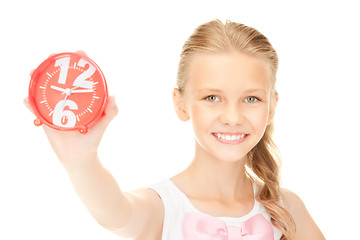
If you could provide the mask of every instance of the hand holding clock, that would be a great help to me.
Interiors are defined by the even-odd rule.
[[[44,130],[53,149],[60,160],[66,166],[80,163],[83,161],[88,161],[97,157],[97,149],[100,143],[103,133],[110,122],[116,115],[118,111],[116,106],[114,97],[107,97],[107,92],[101,95],[100,82],[96,79],[91,82],[86,78],[79,81],[79,76],[85,72],[89,72],[90,67],[86,68],[85,63],[81,66],[85,66],[84,70],[77,66],[77,68],[83,70],[83,73],[75,74],[75,70],[72,68],[67,69],[69,76],[64,80],[64,74],[61,76],[61,64],[58,64],[60,67],[54,70],[55,73],[47,71],[42,78],[48,80],[32,87],[40,90],[39,98],[34,94],[25,99],[25,104],[39,119],[39,115],[43,124]],[[64,122],[57,122],[60,126],[56,126],[57,111],[66,120],[71,118],[70,114],[76,115],[75,126],[68,127]],[[77,130],[86,127],[89,122],[91,123],[91,130],[86,134],[80,134]],[[87,59],[85,53],[79,51],[75,53]],[[77,60],[69,64],[81,65],[81,60]],[[54,78],[53,82],[50,77],[52,74]],[[72,73],[75,80],[70,78]],[[29,74],[33,77],[34,71]],[[91,115],[96,112],[98,116]],[[93,78],[95,73],[89,76]],[[66,115],[67,111],[71,112]],[[96,102],[100,103],[96,106]],[[61,63],[61,60],[56,60]],[[80,121],[84,119],[84,122]]]
[[[32,79],[40,79],[40,81],[34,80],[30,88],[35,91],[29,93],[29,97],[25,99],[25,103],[42,124],[48,139],[53,149],[66,170],[76,192],[91,214],[103,227],[109,228],[108,223],[122,222],[126,222],[130,215],[130,201],[127,194],[122,192],[113,176],[102,165],[97,154],[97,150],[104,132],[111,121],[117,114],[118,110],[116,106],[114,97],[107,97],[106,86],[99,76],[94,64],[82,53],[77,52],[78,56],[74,60],[71,56],[55,55],[55,58],[51,58],[49,69],[53,71],[45,71],[41,74],[35,70],[31,75]],[[89,126],[89,131],[85,134],[81,131]],[[75,123],[67,124],[73,120],[75,115]]]

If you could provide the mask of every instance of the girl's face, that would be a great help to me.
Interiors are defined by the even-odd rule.
[[[243,159],[246,155],[261,139],[265,131],[266,127],[271,121],[273,117],[276,105],[277,99],[272,99],[271,89],[270,70],[267,64],[263,61],[257,58],[237,52],[233,53],[213,54],[201,54],[197,55],[191,60],[187,75],[187,81],[184,92],[182,95],[176,89],[174,92],[174,99],[178,114],[182,120],[190,119],[192,123],[197,143],[197,151],[201,151],[223,161],[234,162]]]

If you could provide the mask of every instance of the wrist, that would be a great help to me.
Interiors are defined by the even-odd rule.
[[[94,164],[98,164],[99,160],[97,153],[98,152],[95,152],[91,154],[81,155],[80,156],[74,155],[63,157],[65,156],[59,157],[59,159],[62,165],[68,172],[71,171],[75,171],[84,169],[89,167],[90,166],[94,166]]]

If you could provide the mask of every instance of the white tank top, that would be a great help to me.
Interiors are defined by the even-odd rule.
[[[183,240],[182,230],[182,226],[184,215],[189,212],[194,212],[201,213],[190,201],[184,193],[169,179],[166,179],[158,183],[148,186],[148,188],[155,190],[161,198],[163,202],[165,210],[165,214],[164,218],[162,234],[162,240]],[[271,223],[270,216],[267,212],[263,205],[261,204],[255,199],[255,202],[252,210],[247,214],[243,216],[238,218],[230,217],[215,217],[225,222],[226,226],[238,226],[245,221],[254,216],[258,214],[262,214],[265,218],[265,219]],[[272,225],[274,236],[274,240],[279,240],[282,235],[281,231]],[[256,196],[257,188],[256,184],[253,184],[254,193]]]

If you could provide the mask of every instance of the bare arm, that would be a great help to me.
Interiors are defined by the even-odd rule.
[[[76,192],[91,214],[98,222],[102,226],[107,229],[122,237],[136,238],[145,235],[148,239],[152,239],[148,236],[158,236],[161,232],[164,213],[162,202],[154,191],[146,189],[140,189],[130,192],[122,192],[114,178],[101,164],[97,157],[83,165],[67,167],[66,169]]]
[[[97,150],[104,132],[108,125],[117,114],[118,110],[116,106],[114,97],[110,97],[104,115],[85,135],[81,134],[77,131],[59,131],[43,126],[45,132],[52,148],[67,172],[76,192],[91,214],[102,226],[121,236],[135,238],[146,234],[155,236],[156,234],[161,233],[161,228],[163,216],[163,206],[161,200],[156,193],[151,190],[144,189],[126,193],[121,190],[114,178],[103,166],[99,160]],[[29,104],[28,99],[24,99],[24,104],[31,110]]]
[[[136,238],[144,236],[160,236],[164,213],[162,201],[154,191],[146,189],[141,189],[130,192],[122,192],[111,173],[104,168],[97,155],[97,149],[103,134],[108,125],[118,112],[115,101],[111,96],[103,117],[86,135],[81,134],[77,131],[57,131],[44,126],[44,130],[53,149],[68,174],[73,186],[79,197],[91,214],[97,221],[100,225],[118,235],[123,237]],[[28,99],[25,99],[25,105],[29,108]]]
[[[321,231],[318,227],[308,211],[303,201],[294,193],[286,189],[282,189],[282,198],[284,202],[285,208],[288,210],[295,220],[296,228],[295,240],[325,240],[325,238]]]
[[[74,188],[81,200],[85,205],[92,216],[103,226],[109,229],[120,228],[126,225],[127,220],[130,216],[130,209],[129,202],[119,187],[112,175],[103,167],[98,158],[95,155],[93,159],[88,159],[80,164],[65,166],[67,172]]]

